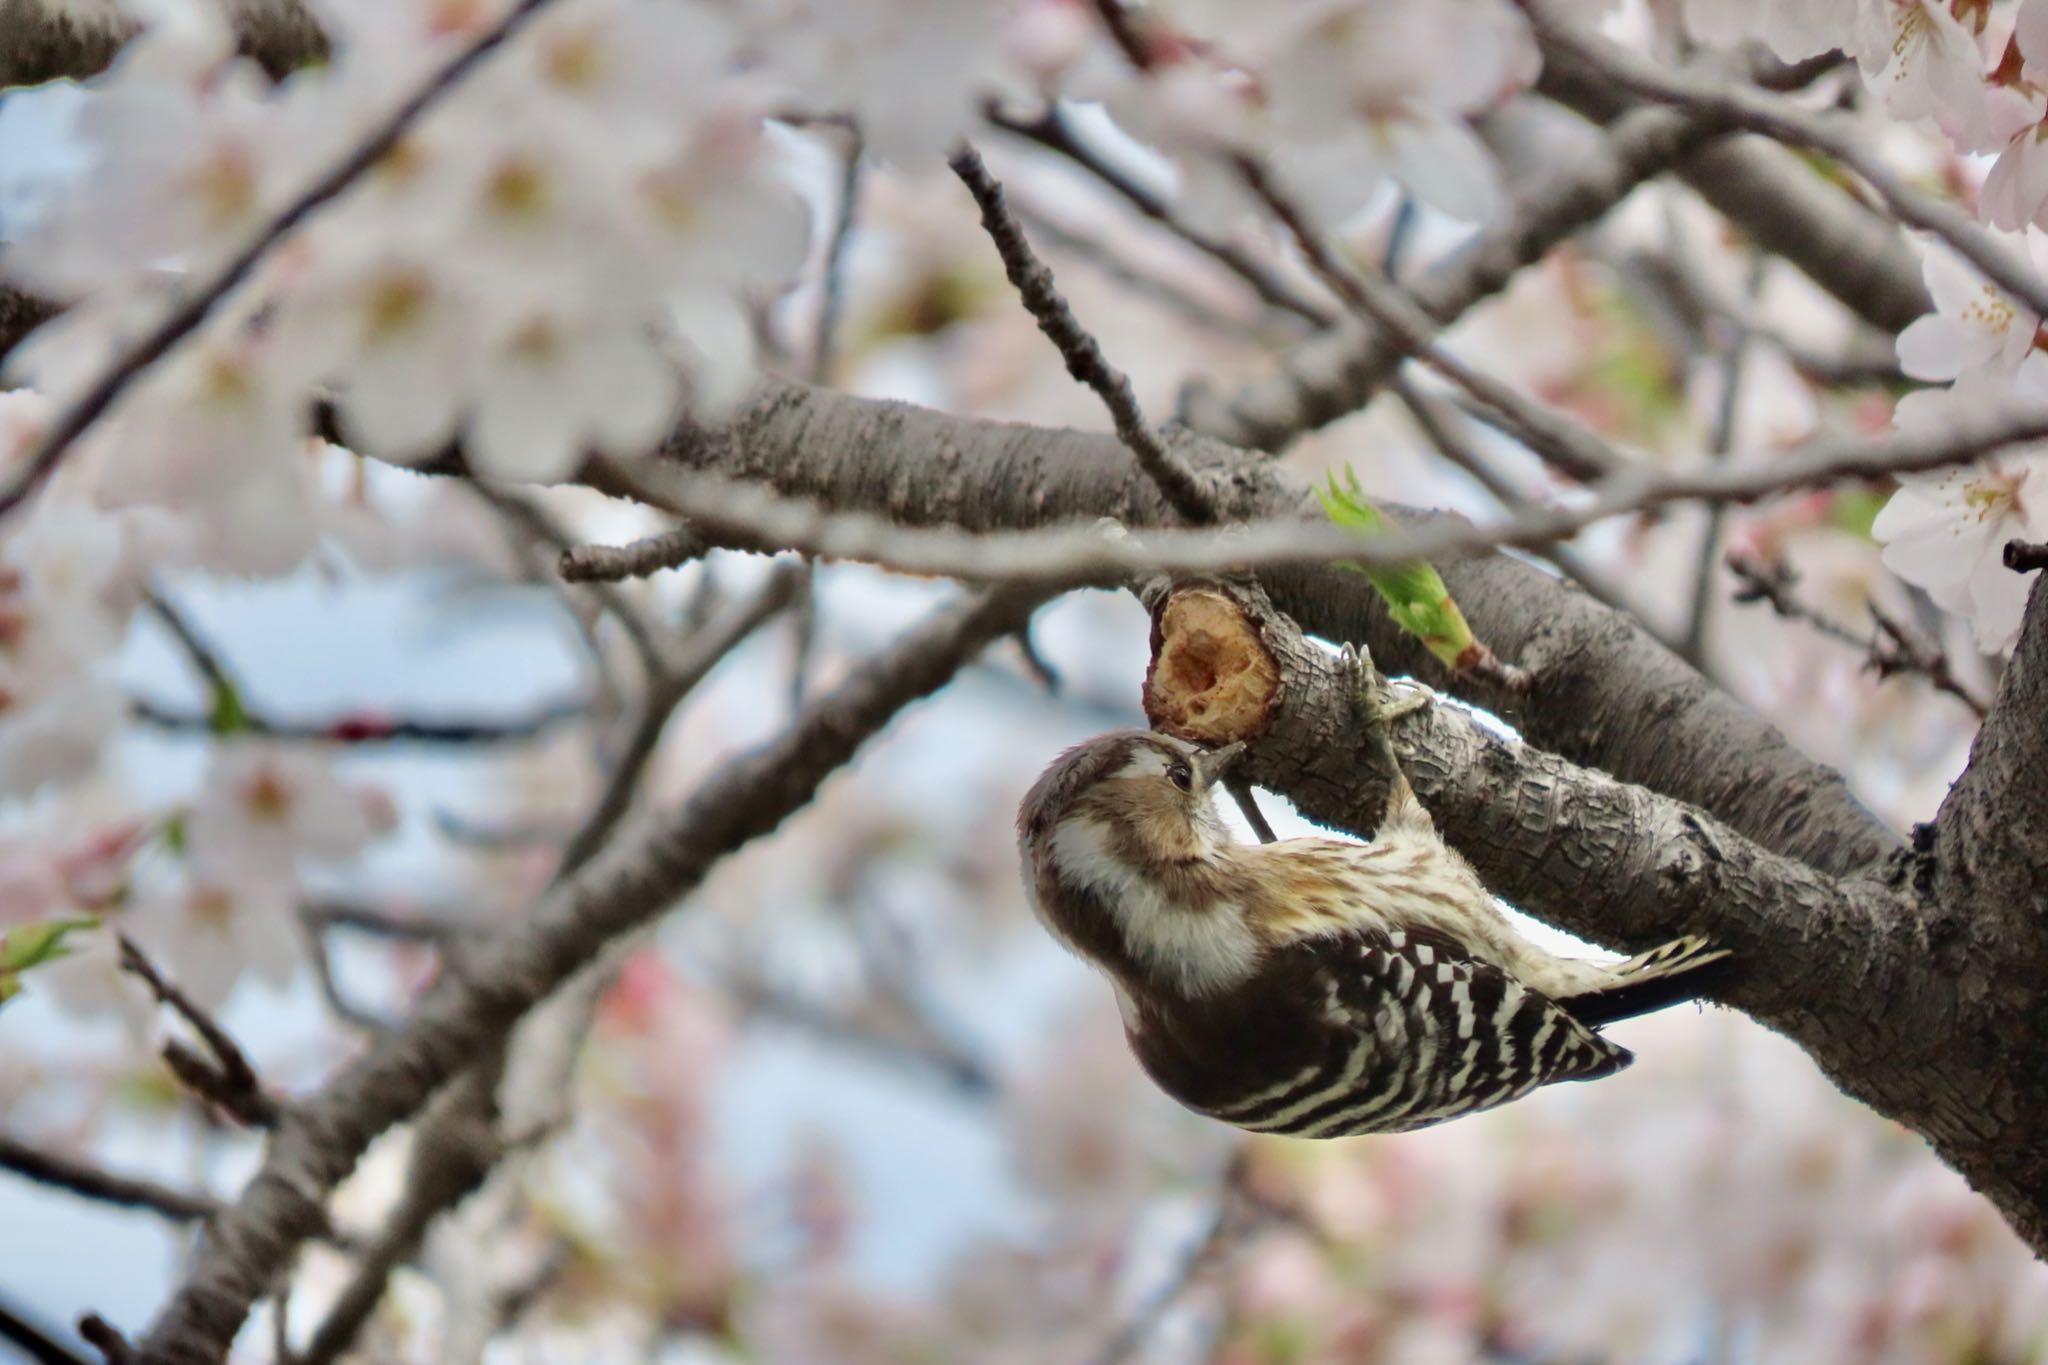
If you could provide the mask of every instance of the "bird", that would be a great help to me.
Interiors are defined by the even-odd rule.
[[[1018,812],[1019,848],[1028,898],[1051,936],[1109,976],[1131,1049],[1149,1078],[1184,1107],[1250,1132],[1326,1138],[1412,1130],[1514,1101],[1551,1082],[1605,1078],[1630,1064],[1633,1054],[1597,1031],[1604,1025],[1696,997],[1718,983],[1729,954],[1693,934],[1617,963],[1557,957],[1518,933],[1467,861],[1444,842],[1396,763],[1384,818],[1367,844],[1323,837],[1240,843],[1217,813],[1211,790],[1246,747],[1241,741],[1211,749],[1151,730],[1105,733],[1059,754],[1025,795]]]

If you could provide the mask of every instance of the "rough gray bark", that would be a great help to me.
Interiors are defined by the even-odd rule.
[[[1737,955],[1724,1000],[1796,1041],[1841,1089],[1920,1133],[2005,1214],[2037,1251],[2048,1252],[2048,1076],[2040,1062],[2048,1041],[2039,907],[2044,884],[2037,870],[2015,900],[1990,901],[1947,856],[1901,855],[1840,880],[1773,852],[1695,809],[1488,732],[1454,707],[1433,706],[1395,721],[1396,746],[1409,779],[1447,837],[1502,897],[1583,937],[1634,952],[1683,933],[1705,933]],[[1250,778],[1285,794],[1310,818],[1369,836],[1385,804],[1385,770],[1348,697],[1350,680],[1327,651],[1307,645],[1287,618],[1267,611],[1255,592],[1245,592],[1282,673],[1279,707],[1247,759]],[[2005,761],[1990,761],[1984,782],[1966,778],[1951,806],[1979,788],[2005,811],[2001,774],[2025,786],[2024,809],[2041,805],[2039,705]],[[2000,839],[1979,830],[1980,843],[2020,845],[2038,869],[2048,823],[2035,821]],[[2047,685],[2036,658],[2028,674],[2001,691],[2001,704],[2038,704]],[[2048,657],[2048,592],[2034,593],[2034,650]]]
[[[1850,794],[1838,774],[1800,755],[1777,731],[1683,663],[1631,620],[1530,564],[1495,554],[1439,566],[1477,634],[1504,658],[1536,673],[1535,693],[1513,705],[1462,680],[1447,680],[1412,638],[1394,627],[1361,577],[1330,568],[1275,572],[1265,578],[1279,605],[1317,635],[1365,643],[1391,667],[1449,686],[1479,703],[1502,708],[1534,744],[1701,807],[1772,849],[1834,873],[1868,865],[1897,842]],[[859,399],[786,381],[767,381],[728,427],[682,429],[656,457],[594,468],[594,483],[663,506],[662,478],[679,470],[703,470],[913,525],[951,524],[971,531],[1025,528],[1108,516],[1133,525],[1170,525],[1168,508],[1113,437],[979,421],[899,404]],[[1179,451],[1213,478],[1226,518],[1317,515],[1307,490],[1284,471],[1212,440],[1183,434]]]
[[[0,89],[37,84],[58,79],[84,79],[105,69],[132,31],[110,5],[98,7],[41,0],[0,0]],[[218,0],[229,11],[239,49],[274,77],[326,56],[326,40],[311,12],[296,0]]]

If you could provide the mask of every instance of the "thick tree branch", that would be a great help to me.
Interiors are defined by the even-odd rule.
[[[1690,669],[1624,617],[1529,564],[1492,554],[1438,565],[1478,635],[1500,654],[1537,673],[1536,693],[1512,717],[1534,743],[1703,807],[1778,851],[1836,872],[1869,863],[1895,844],[1895,838],[1848,794],[1838,775],[1798,754],[1774,729]],[[649,497],[669,470],[698,471],[772,487],[841,510],[867,510],[909,525],[947,525],[971,532],[1007,530],[1108,516],[1131,526],[1160,526],[1170,518],[1157,493],[1105,436],[976,421],[900,404],[864,400],[772,381],[724,427],[680,430],[662,455],[629,468],[592,469],[586,476],[611,491]],[[1441,672],[1416,642],[1393,626],[1358,576],[1327,568],[1271,570],[1263,578],[1281,606],[1317,635],[1367,643],[1388,667],[1436,680]],[[1191,459],[1224,468],[1219,486],[1229,519],[1301,515],[1313,506],[1305,488],[1278,469],[1254,466],[1239,453],[1214,443],[1190,447]]]
[[[2038,954],[2014,982],[2011,946],[1963,939],[1955,908],[1922,895],[1906,858],[1842,881],[1768,850],[1702,811],[1501,736],[1457,708],[1437,704],[1396,721],[1395,741],[1403,768],[1448,840],[1471,860],[1491,889],[1532,914],[1607,946],[1634,951],[1683,933],[1703,933],[1734,951],[1736,966],[1721,998],[1793,1039],[1847,1092],[1921,1133],[1996,1204],[2038,1251],[2048,1251],[2048,1074],[2041,1070]],[[1267,707],[1223,715],[1200,739],[1254,738],[1247,776],[1288,796],[1310,819],[1369,835],[1385,806],[1385,776],[1374,737],[1359,726],[1350,693],[1357,679],[1250,587],[1229,589],[1245,605],[1250,638],[1276,661],[1279,682]],[[1193,688],[1239,696],[1236,675],[1227,669],[1180,671]],[[1155,657],[1168,659],[1177,641],[1169,617]]]
[[[270,1141],[262,1166],[232,1207],[217,1216],[182,1285],[142,1343],[141,1356],[152,1365],[195,1365],[220,1359],[276,1270],[324,1221],[324,1202],[375,1136],[406,1116],[505,1033],[513,1022],[614,941],[674,904],[727,852],[774,829],[902,707],[940,687],[985,644],[1019,628],[1039,599],[1034,593],[1012,591],[976,595],[945,610],[816,702],[783,737],[731,763],[641,838],[615,845],[553,894],[516,929],[492,941],[434,987],[402,1031],[381,1039],[316,1095],[289,1111]]]
[[[1987,941],[2005,955],[2010,973],[2038,983],[2048,967],[2048,784],[2041,776],[2048,768],[2048,573],[2035,574],[2017,644],[2000,677],[1997,694],[1973,744],[1969,764],[1943,804],[1934,828],[1931,873],[1939,900],[1959,913],[1952,927],[1972,940]]]

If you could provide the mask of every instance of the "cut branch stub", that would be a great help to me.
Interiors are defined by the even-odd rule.
[[[1153,602],[1152,658],[1144,684],[1143,701],[1146,717],[1156,729],[1188,739],[1216,744],[1255,739],[1267,732],[1282,697],[1281,668],[1267,643],[1262,621],[1236,594],[1216,583],[1172,587]]]

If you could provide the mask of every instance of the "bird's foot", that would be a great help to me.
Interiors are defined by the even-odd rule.
[[[1369,730],[1389,726],[1394,720],[1430,705],[1436,698],[1434,691],[1425,685],[1409,679],[1396,683],[1378,672],[1367,648],[1347,642],[1341,648],[1341,665],[1351,680],[1349,691],[1354,714],[1361,727]]]

